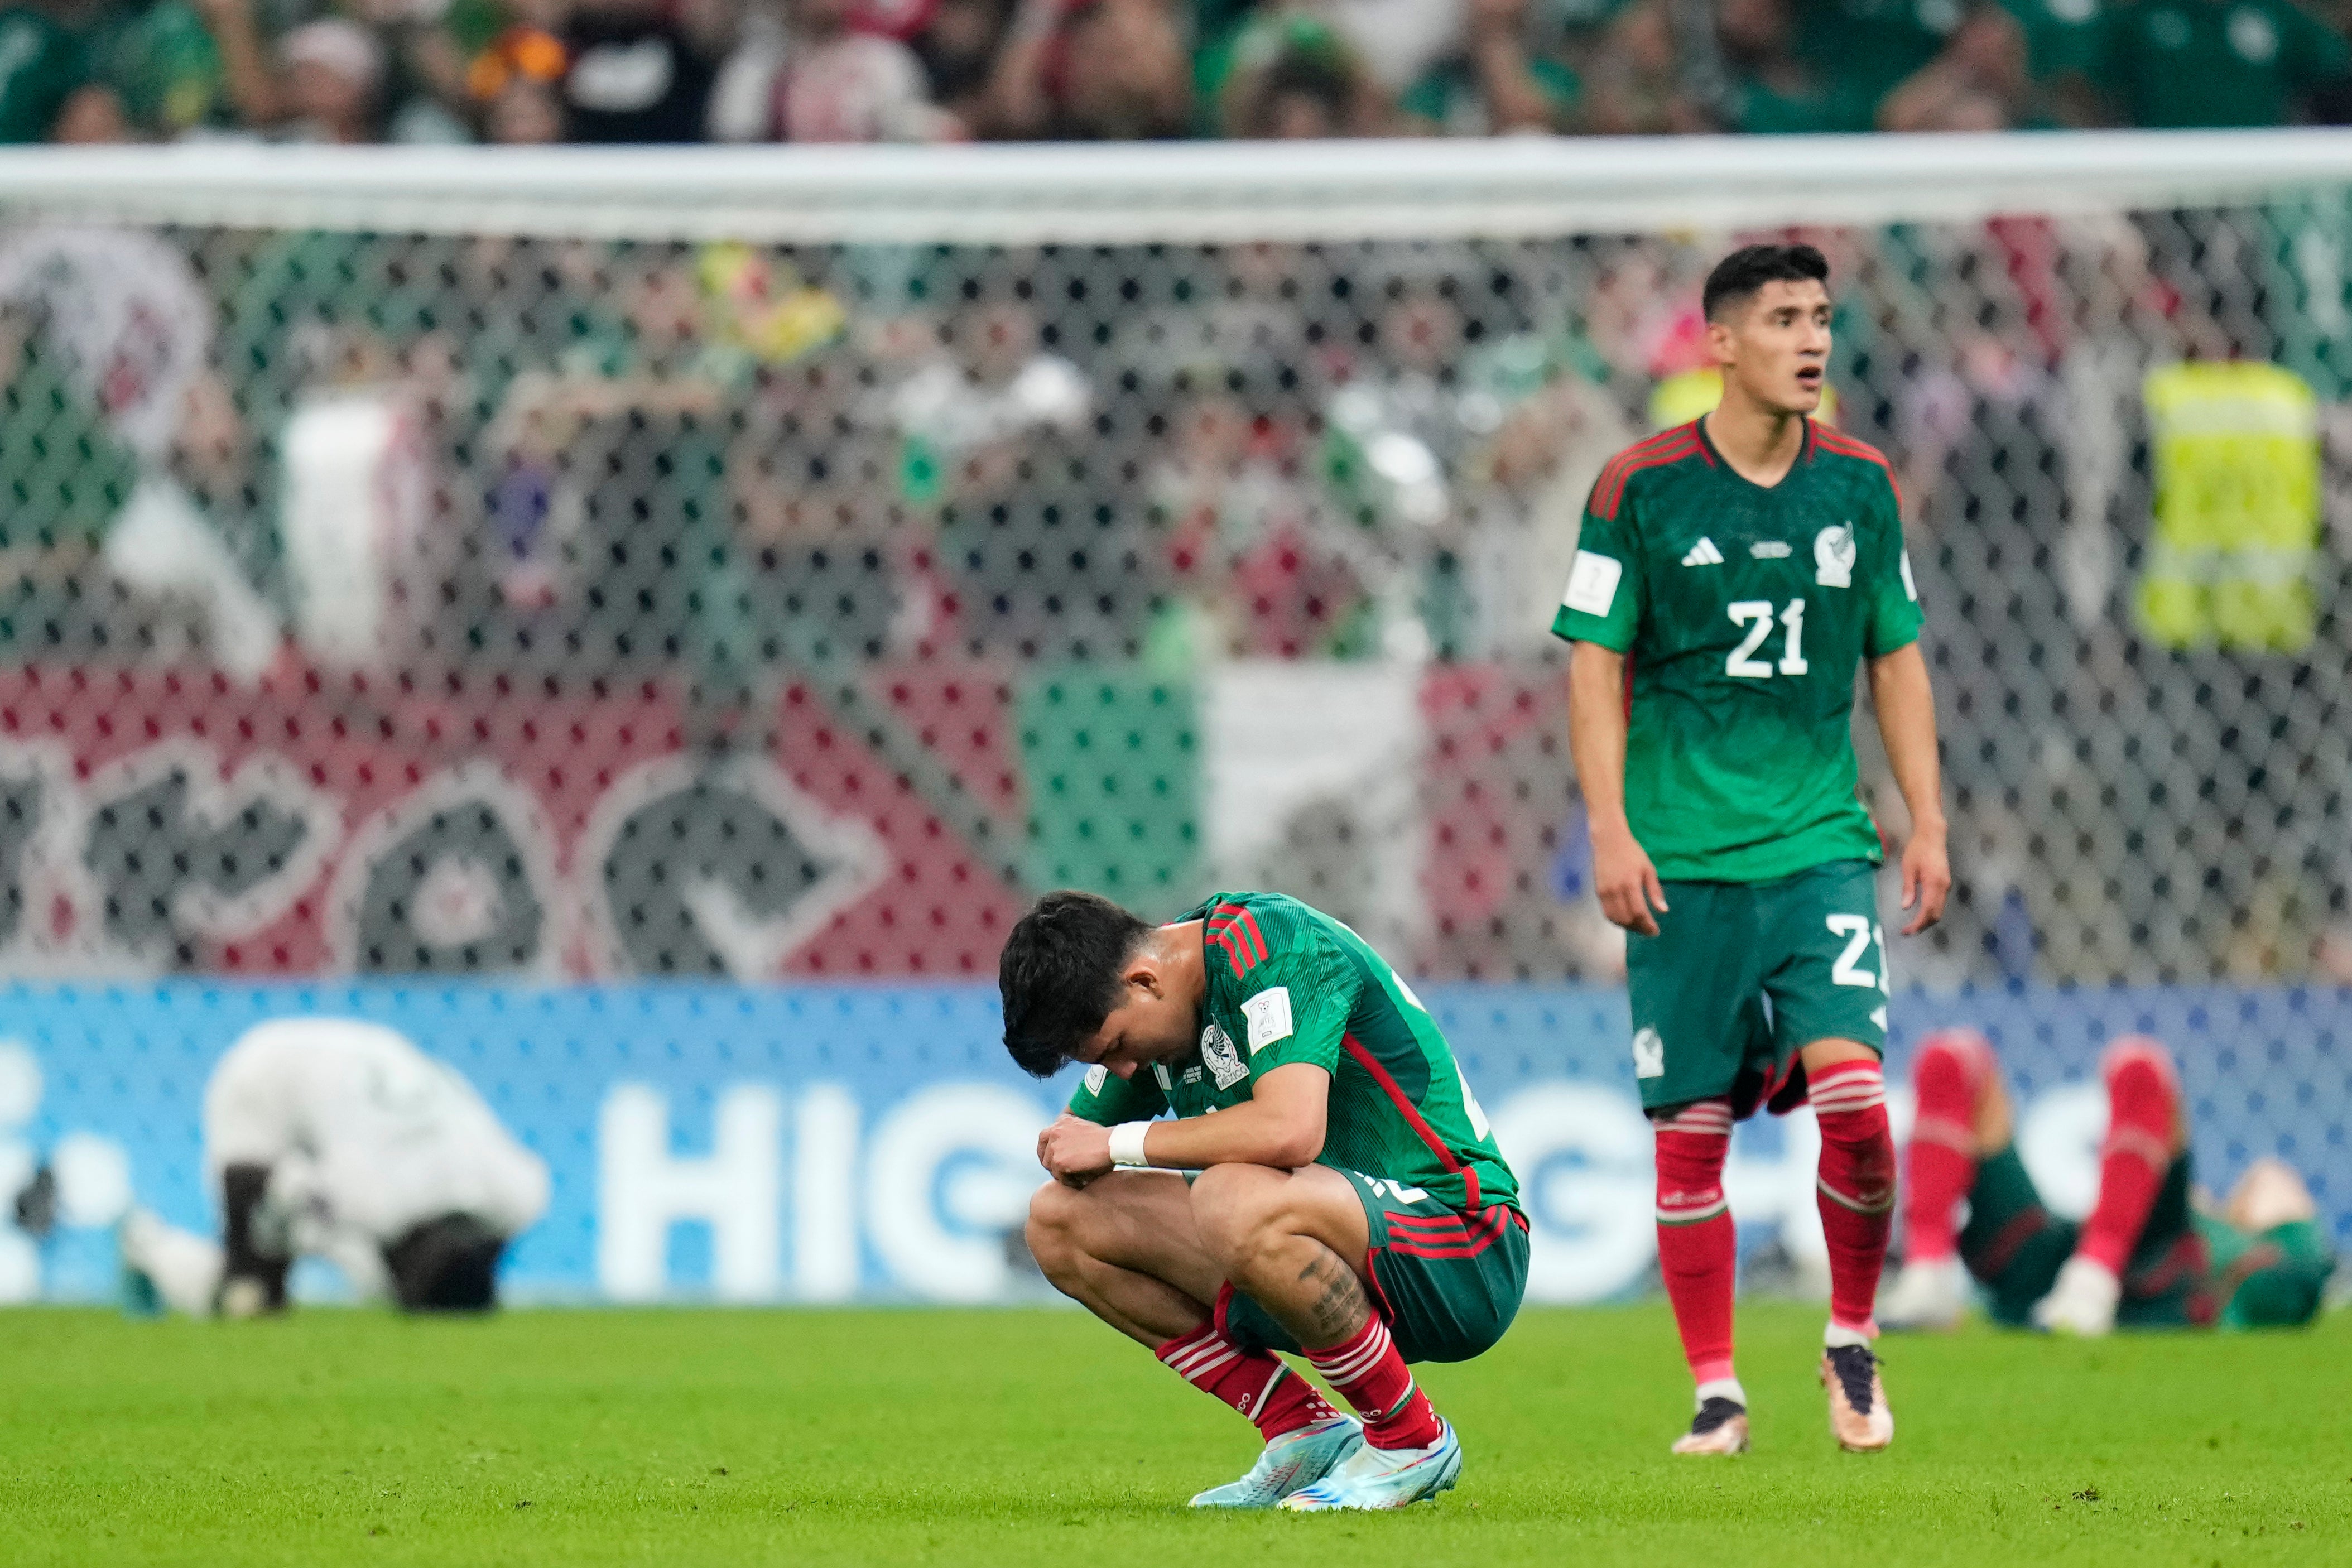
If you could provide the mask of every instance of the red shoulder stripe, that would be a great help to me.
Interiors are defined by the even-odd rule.
[[[1465,1168],[1422,1115],[1397,1082],[1351,1032],[1343,1036],[1343,1048],[1385,1093],[1394,1107],[1426,1145],[1446,1172],[1464,1177],[1471,1204],[1476,1204],[1475,1173]]]
[[[1589,500],[1588,508],[1594,515],[1613,521],[1630,478],[1642,469],[1674,463],[1704,449],[1695,422],[1655,435],[1620,452],[1605,465]]]
[[[1902,492],[1891,464],[1882,453],[1871,444],[1814,421],[1813,427],[1815,438],[1822,449],[1874,464],[1884,471],[1900,508],[1903,503]]]
[[[1237,906],[1221,906],[1204,923],[1204,930],[1209,936],[1228,945],[1246,967],[1268,957],[1268,949],[1253,916],[1247,910]]]
[[[1242,925],[1255,947],[1258,959],[1262,961],[1269,956],[1269,951],[1253,913],[1247,908],[1236,906],[1235,910]]]
[[[1607,463],[1595,488],[1596,496],[1607,489],[1613,506],[1631,473],[1663,459],[1657,455],[1670,447],[1678,450],[1686,442],[1696,437],[1696,424],[1672,428],[1645,438],[1618,452]]]

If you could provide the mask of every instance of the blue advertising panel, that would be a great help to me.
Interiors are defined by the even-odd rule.
[[[58,1173],[62,1227],[45,1246],[0,1225],[0,1300],[106,1298],[115,1288],[110,1227],[134,1200],[175,1224],[209,1230],[215,1222],[203,1183],[199,1105],[213,1064],[255,1025],[291,1017],[362,1018],[391,1027],[463,1073],[551,1173],[550,1210],[509,1254],[505,1284],[515,1300],[1014,1300],[1043,1289],[1010,1238],[1037,1179],[1033,1140],[1068,1087],[1026,1079],[1003,1057],[993,988],[982,986],[241,986],[171,983],[146,986],[16,985],[0,1025],[0,1189],[47,1159]],[[1935,1026],[1969,1023],[1993,1037],[2021,1097],[2022,1149],[2057,1208],[2087,1206],[2104,1112],[2095,1066],[2106,1039],[2144,1031],[2173,1047],[2194,1109],[2200,1177],[2220,1190],[2259,1154],[2284,1156],[2309,1179],[2339,1245],[2352,1240],[2352,993],[2189,988],[1895,998],[1895,1083],[1910,1041]],[[1454,984],[1426,992],[1526,1188],[1535,1230],[1534,1298],[1594,1301],[1642,1289],[1654,1267],[1649,1132],[1634,1098],[1622,993],[1565,987]],[[1746,1247],[1779,1243],[1801,1273],[1821,1258],[1811,1171],[1818,1138],[1804,1114],[1742,1127],[1727,1178]],[[1908,1126],[1908,1098],[1893,1095],[1898,1134]]]

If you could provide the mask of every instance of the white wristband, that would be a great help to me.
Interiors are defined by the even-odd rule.
[[[1114,1126],[1110,1131],[1108,1143],[1110,1159],[1116,1168],[1140,1168],[1149,1165],[1144,1151],[1145,1138],[1150,1125],[1149,1121],[1132,1121]]]

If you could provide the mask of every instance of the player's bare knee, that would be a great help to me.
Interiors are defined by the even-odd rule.
[[[1077,1239],[1082,1194],[1056,1181],[1047,1181],[1032,1195],[1024,1237],[1033,1258],[1048,1279],[1055,1279],[1075,1268],[1082,1251]]]
[[[1244,1274],[1269,1249],[1278,1247],[1298,1232],[1297,1206],[1289,1191],[1289,1173],[1256,1165],[1221,1165],[1202,1172],[1192,1185],[1192,1205],[1199,1231],[1230,1275]]]

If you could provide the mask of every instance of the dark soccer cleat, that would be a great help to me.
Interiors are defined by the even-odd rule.
[[[1895,1428],[1880,1377],[1878,1357],[1865,1345],[1843,1345],[1826,1348],[1820,1368],[1820,1377],[1827,1391],[1832,1432],[1842,1448],[1855,1452],[1876,1451],[1889,1447]]]
[[[1694,1417],[1689,1431],[1672,1445],[1672,1452],[1678,1455],[1736,1455],[1747,1451],[1749,1446],[1748,1413],[1744,1405],[1725,1396],[1711,1396],[1706,1399]]]

